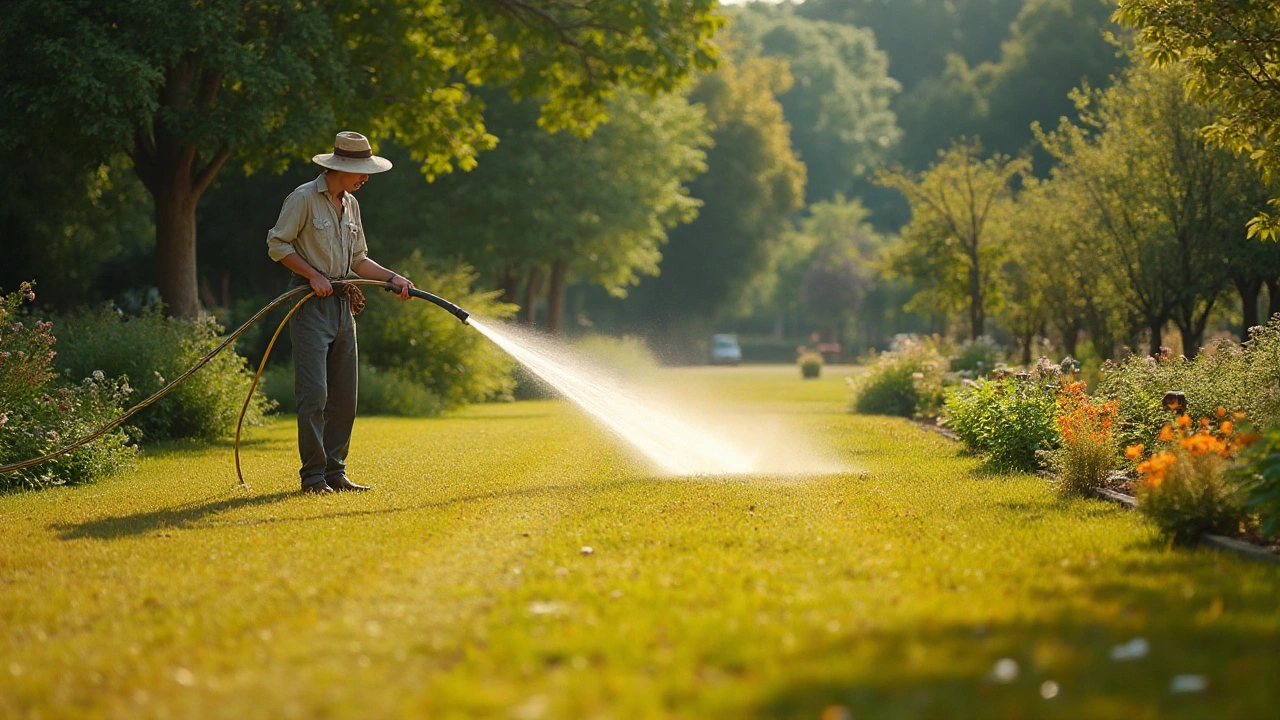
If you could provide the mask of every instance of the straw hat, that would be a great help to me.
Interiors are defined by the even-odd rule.
[[[373,155],[370,143],[366,137],[358,133],[344,130],[336,135],[333,153],[315,155],[312,162],[328,169],[354,173],[374,174],[384,172],[392,168],[392,163],[387,159]]]

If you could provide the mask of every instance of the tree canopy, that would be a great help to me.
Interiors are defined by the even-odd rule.
[[[1204,129],[1210,141],[1252,158],[1268,182],[1274,182],[1280,169],[1280,6],[1273,2],[1226,0],[1120,0],[1116,18],[1139,29],[1139,36],[1147,58],[1158,67],[1179,63],[1186,68],[1185,85],[1195,97],[1215,107],[1213,122]],[[1260,211],[1249,223],[1249,236],[1280,240],[1280,216]],[[1280,197],[1272,198],[1270,205],[1280,212]]]
[[[737,62],[725,62],[719,70],[702,76],[688,98],[705,106],[713,144],[707,155],[707,171],[690,185],[690,195],[704,203],[696,220],[673,230],[657,277],[640,282],[632,309],[660,343],[673,351],[688,353],[690,339],[705,334],[708,325],[739,308],[758,276],[772,269],[777,248],[791,228],[791,215],[803,205],[805,166],[794,155],[784,114],[775,94],[785,91],[791,81],[783,62],[767,58],[750,57]]]
[[[253,169],[324,150],[336,129],[358,128],[375,138],[395,137],[430,174],[474,166],[476,155],[495,143],[483,122],[483,101],[471,90],[478,85],[504,85],[515,97],[542,97],[540,123],[549,129],[570,128],[587,133],[605,117],[608,98],[623,84],[647,92],[672,91],[696,70],[711,68],[716,58],[711,38],[719,24],[713,0],[583,4],[574,0],[340,0],[191,3],[187,0],[16,0],[5,4],[0,30],[0,97],[7,109],[0,121],[0,147],[12,157],[30,158],[53,148],[82,157],[89,166],[123,152],[155,201],[159,289],[175,315],[192,316],[198,312],[194,207],[224,163],[233,157]]]
[[[900,136],[890,104],[900,87],[888,74],[888,61],[869,30],[839,23],[808,19],[787,8],[750,5],[731,16],[731,30],[743,51],[785,60],[794,81],[790,88],[778,96],[791,129],[793,146],[808,170],[806,195],[810,201],[827,200],[850,192],[854,181],[888,158]]]

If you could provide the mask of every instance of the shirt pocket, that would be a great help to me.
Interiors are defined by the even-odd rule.
[[[318,236],[327,240],[332,240],[334,236],[334,224],[329,218],[322,216],[313,216],[312,220],[312,224]]]

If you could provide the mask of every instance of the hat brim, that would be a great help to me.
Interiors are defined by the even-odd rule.
[[[377,155],[366,158],[349,158],[336,155],[332,153],[314,155],[313,162],[327,169],[353,173],[374,174],[390,170],[393,166],[392,162]]]

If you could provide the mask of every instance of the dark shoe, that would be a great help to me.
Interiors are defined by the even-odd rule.
[[[351,481],[345,476],[341,476],[326,480],[328,484],[334,491],[350,491],[361,492],[371,490],[370,486],[357,484]]]
[[[302,487],[302,493],[307,494],[331,494],[335,491],[327,484],[323,482],[316,484],[306,485]]]

